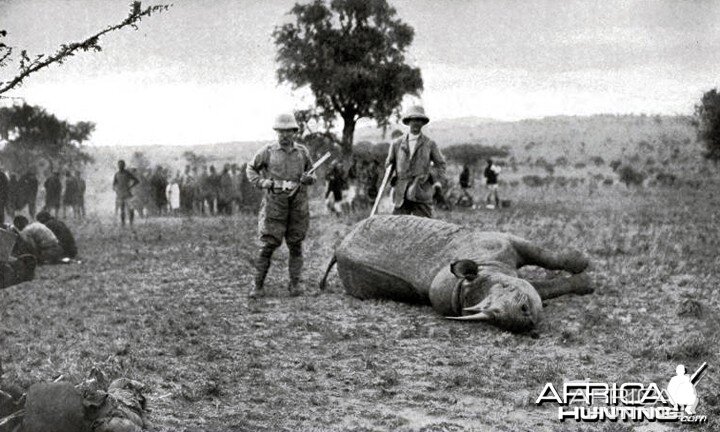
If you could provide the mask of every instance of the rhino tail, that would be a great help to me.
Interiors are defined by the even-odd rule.
[[[334,254],[328,265],[323,277],[319,283],[319,289],[320,291],[324,291],[326,287],[326,282],[330,272],[337,261],[337,259],[335,255]]]

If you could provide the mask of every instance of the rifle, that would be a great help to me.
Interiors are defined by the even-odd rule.
[[[309,170],[304,173],[304,175],[310,175],[314,173],[321,165],[331,157],[331,153],[327,152],[319,159],[313,165]],[[293,197],[299,190],[303,183],[299,183],[288,195],[289,197]]]
[[[690,382],[694,385],[699,381],[702,376],[702,374],[707,367],[707,362],[704,362],[696,371],[690,378]]]

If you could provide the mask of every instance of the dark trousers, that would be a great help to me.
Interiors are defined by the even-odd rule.
[[[396,207],[393,211],[393,215],[413,215],[423,217],[432,218],[432,208],[429,204],[411,201],[405,199],[400,207]]]

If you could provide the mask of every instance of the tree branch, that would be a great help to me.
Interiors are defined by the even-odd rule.
[[[118,24],[112,25],[80,42],[61,45],[60,49],[54,54],[43,59],[43,55],[38,56],[35,60],[30,62],[22,61],[18,75],[11,79],[0,83],[0,95],[20,85],[26,77],[54,63],[62,63],[64,59],[73,55],[80,50],[87,51],[91,50],[100,51],[99,38],[107,33],[130,26],[137,30],[137,24],[144,16],[149,16],[156,12],[160,12],[168,10],[173,5],[156,5],[141,9],[141,1],[134,1],[131,6],[131,10],[129,16]],[[10,54],[13,48],[7,47],[8,51],[7,54],[0,58],[0,62],[4,61]]]

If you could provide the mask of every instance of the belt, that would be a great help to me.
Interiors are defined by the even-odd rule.
[[[273,180],[273,187],[269,189],[272,193],[278,194],[283,193],[289,193],[297,188],[301,184],[293,181],[285,180]]]

